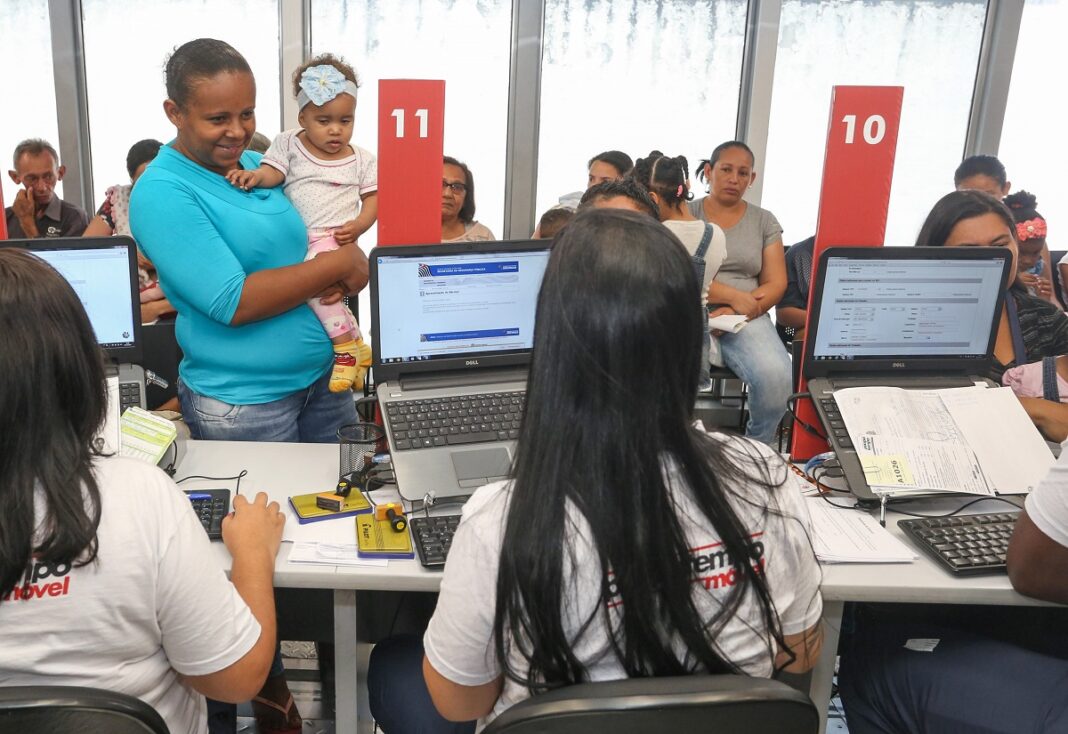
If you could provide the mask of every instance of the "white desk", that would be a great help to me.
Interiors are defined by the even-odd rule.
[[[1042,603],[1013,592],[1006,575],[955,578],[920,552],[920,559],[910,564],[850,564],[823,566],[823,591],[826,634],[821,659],[812,673],[810,695],[825,718],[844,601],[983,604],[987,605],[1037,605]],[[366,711],[366,690],[360,669],[356,632],[356,590],[437,591],[442,574],[423,569],[416,560],[390,561],[388,567],[340,567],[290,564],[287,559],[291,545],[283,544],[275,571],[276,587],[330,589],[334,592],[334,628],[336,651],[336,732],[343,733],[372,730]],[[176,478],[197,474],[221,477],[249,471],[241,483],[241,494],[252,495],[261,490],[284,506],[289,495],[330,490],[337,483],[338,445],[190,441],[181,443]],[[948,511],[960,505],[959,498],[935,501],[924,512]],[[193,480],[180,485],[185,488],[234,486],[232,482]],[[976,506],[968,511],[1006,511],[1008,506],[995,502]],[[900,536],[895,522],[904,516],[888,511],[887,527]],[[221,542],[215,548],[228,567],[231,559]]]

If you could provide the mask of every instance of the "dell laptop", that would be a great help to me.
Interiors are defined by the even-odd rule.
[[[865,480],[863,469],[833,397],[837,389],[865,386],[886,386],[910,389],[941,389],[991,383],[985,378],[993,359],[993,351],[1007,284],[1013,264],[1011,251],[997,247],[836,247],[825,250],[816,265],[803,368],[812,400],[851,490],[861,501],[878,499]]]
[[[470,495],[478,486],[508,476],[524,407],[527,372],[532,350],[537,297],[549,257],[550,239],[378,247],[369,254],[374,374],[398,489],[407,501]]]

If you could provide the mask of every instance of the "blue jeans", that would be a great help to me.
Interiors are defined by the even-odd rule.
[[[331,393],[328,388],[330,373],[329,368],[320,379],[307,388],[275,401],[250,405],[234,405],[197,393],[179,380],[178,391],[182,414],[194,439],[279,442],[331,443],[337,441],[337,431],[339,427],[357,422],[353,393],[349,391]]]
[[[370,712],[384,734],[473,734],[476,722],[450,722],[439,714],[430,697],[422,672],[424,652],[421,636],[411,634],[392,636],[374,646],[370,659],[367,680]]]
[[[719,337],[724,364],[749,386],[748,399],[749,418],[745,435],[770,445],[774,442],[777,429],[787,409],[787,401],[791,393],[791,370],[789,356],[768,315],[765,314],[750,323],[738,334],[724,334]]]

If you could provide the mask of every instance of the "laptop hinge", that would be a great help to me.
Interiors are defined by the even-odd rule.
[[[483,368],[476,371],[456,371],[432,373],[423,373],[400,377],[399,381],[402,390],[412,390],[457,387],[471,387],[488,384],[495,384],[505,382],[526,381],[528,370],[524,367]]]

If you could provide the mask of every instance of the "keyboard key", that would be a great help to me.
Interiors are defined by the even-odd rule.
[[[487,431],[475,431],[466,433],[454,434],[450,434],[446,437],[450,445],[473,443],[480,442],[494,441],[498,438],[496,432]]]

